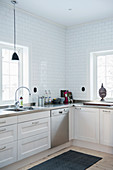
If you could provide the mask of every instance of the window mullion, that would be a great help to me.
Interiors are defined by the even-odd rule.
[[[105,58],[105,86],[107,85],[107,81],[106,80],[107,76],[106,73],[107,69],[106,60],[106,56]]]
[[[0,103],[2,103],[2,47],[0,45]]]
[[[11,80],[10,75],[9,77],[10,73],[10,62],[7,64],[9,64],[9,76],[8,74],[9,78],[9,99],[11,94],[10,93],[10,87],[11,89],[10,82],[11,84],[10,78]],[[10,51],[9,54],[10,56]]]

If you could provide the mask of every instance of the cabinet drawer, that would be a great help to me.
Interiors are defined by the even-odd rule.
[[[90,113],[90,114],[94,113],[99,112],[99,109],[95,108],[91,108],[81,107],[75,107],[75,112],[79,112]]]
[[[42,112],[38,112],[29,114],[23,115],[18,116],[18,121],[19,123],[22,122],[33,120],[38,119],[50,117],[50,111],[46,111]]]
[[[14,142],[13,141],[17,140],[17,125],[12,125],[8,126],[0,127],[0,145],[3,144],[10,142]]]
[[[17,161],[17,142],[13,142],[9,144],[0,145],[0,168],[15,162]]]
[[[14,117],[0,118],[0,127],[3,126],[9,125],[12,124],[16,124],[17,122],[17,116],[14,116]]]
[[[47,132],[49,132],[50,128],[50,118],[46,118],[42,119],[39,119],[31,121],[18,124],[18,139],[20,139],[28,137],[42,133]]]
[[[18,141],[18,160],[20,160],[33,155],[43,151],[50,148],[50,137],[49,133],[43,133],[39,135],[38,135],[23,139]]]

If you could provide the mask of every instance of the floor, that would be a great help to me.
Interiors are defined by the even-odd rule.
[[[101,152],[88,149],[79,147],[72,146],[72,147],[67,148],[60,151],[56,153],[49,156],[48,157],[34,163],[30,164],[27,166],[20,169],[18,170],[26,170],[36,165],[41,163],[54,157],[60,154],[69,150],[73,150],[88,154],[90,154],[96,156],[98,156],[104,158],[89,168],[87,169],[90,170],[113,170],[113,155]]]

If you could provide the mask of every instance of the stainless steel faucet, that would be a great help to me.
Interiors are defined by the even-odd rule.
[[[15,106],[17,109],[19,102],[18,100],[17,102],[17,91],[22,88],[24,88],[28,90],[29,94],[30,97],[31,93],[30,91],[27,87],[23,86],[22,86],[18,88],[15,92]]]

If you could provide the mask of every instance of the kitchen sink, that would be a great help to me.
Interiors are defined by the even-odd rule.
[[[23,107],[24,110],[34,110],[34,108],[30,106],[26,107]]]
[[[21,111],[25,111],[25,109],[21,108],[6,108],[5,111],[13,111],[17,112]]]
[[[30,107],[17,108],[13,107],[15,108],[11,107],[13,108],[6,108],[5,111],[11,111],[18,112],[30,110],[34,110],[34,108],[30,106]]]

